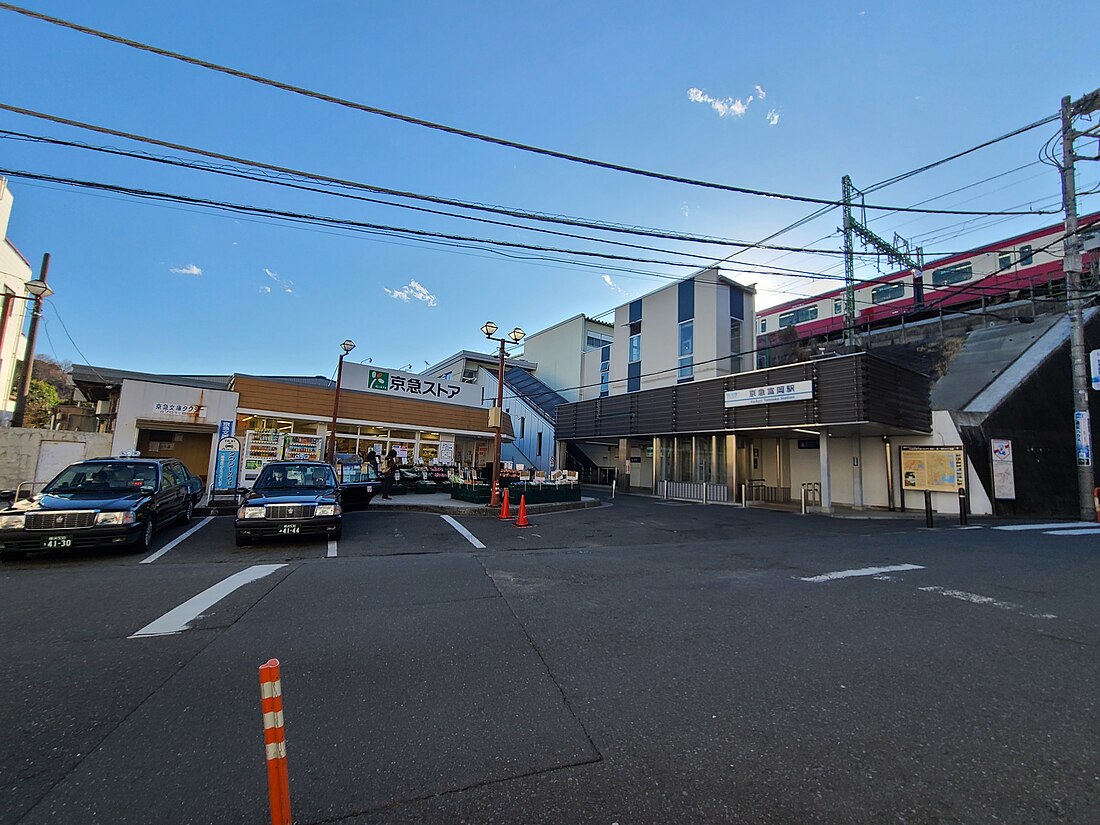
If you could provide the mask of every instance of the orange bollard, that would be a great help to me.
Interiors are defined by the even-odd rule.
[[[501,509],[497,520],[510,520],[509,487],[505,486],[503,490],[503,495]]]
[[[265,743],[272,825],[291,825],[291,813],[284,727],[280,664],[277,659],[271,659],[259,668]]]
[[[516,521],[516,526],[522,528],[532,526],[527,519],[525,499],[525,495],[521,495],[521,501],[520,503],[518,517]]]

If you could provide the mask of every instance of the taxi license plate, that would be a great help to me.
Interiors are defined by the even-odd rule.
[[[50,536],[43,539],[44,546],[48,548],[63,548],[72,546],[72,539],[68,536]]]
[[[297,524],[287,524],[281,526],[279,530],[280,533],[285,535],[294,534],[300,534],[300,526]]]

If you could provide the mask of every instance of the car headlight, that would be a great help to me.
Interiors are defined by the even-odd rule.
[[[122,511],[102,512],[97,514],[95,521],[95,525],[116,525],[131,524],[135,522],[135,513],[131,510],[126,511]]]
[[[24,526],[24,517],[21,513],[17,515],[0,515],[0,529],[22,529]]]
[[[331,516],[340,515],[341,509],[339,505],[332,504],[334,505],[320,505],[316,507],[315,514],[317,516]]]
[[[246,519],[263,518],[265,515],[265,508],[262,506],[242,506],[238,512],[238,517],[242,519]]]

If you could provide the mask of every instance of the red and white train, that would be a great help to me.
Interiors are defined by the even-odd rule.
[[[966,305],[990,304],[1028,295],[1057,294],[1064,277],[1062,262],[1064,225],[1058,224],[927,263],[918,275],[909,269],[856,283],[855,294],[857,329],[898,324],[901,315],[914,319],[938,314],[946,308],[962,309]],[[840,338],[845,328],[844,286],[834,290],[757,311],[757,346],[763,351],[776,344],[792,341],[791,332],[779,333],[793,326],[796,340]],[[1088,273],[1100,260],[1096,240],[1100,233],[1100,211],[1079,218],[1080,229],[1092,228],[1085,235],[1084,271]]]

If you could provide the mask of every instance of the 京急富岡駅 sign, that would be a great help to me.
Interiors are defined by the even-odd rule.
[[[766,386],[725,391],[725,408],[755,405],[795,401],[813,400],[813,380],[807,380]]]

